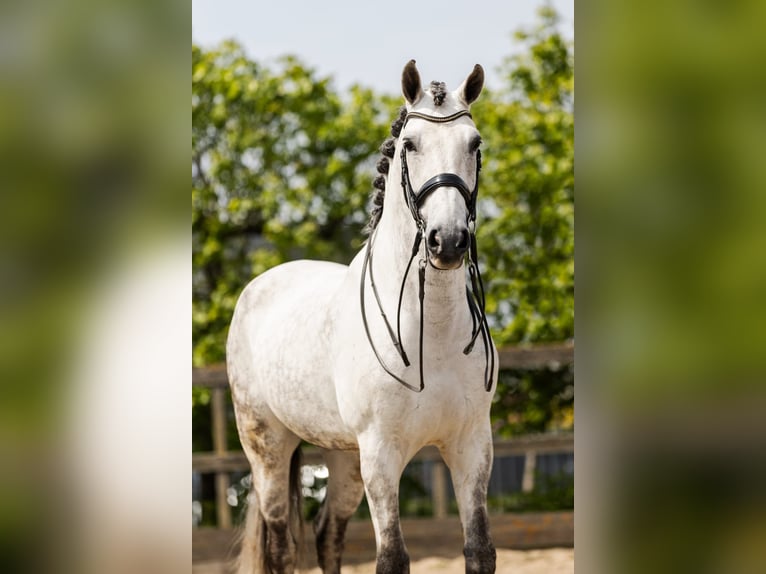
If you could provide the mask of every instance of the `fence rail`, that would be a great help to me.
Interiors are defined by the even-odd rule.
[[[244,452],[227,450],[226,439],[226,394],[228,390],[228,381],[224,364],[192,369],[192,386],[211,388],[211,418],[213,451],[192,454],[192,470],[201,473],[211,473],[215,475],[215,495],[217,524],[219,528],[232,528],[231,510],[227,500],[227,490],[230,486],[228,473],[250,470]],[[537,455],[549,453],[566,453],[574,451],[574,439],[571,433],[556,435],[530,435],[507,440],[494,440],[495,458],[523,455],[525,459],[522,481],[522,491],[529,492],[533,490]],[[499,369],[537,369],[572,364],[574,360],[574,346],[570,343],[547,345],[537,345],[529,347],[506,347],[499,350]],[[413,461],[433,461],[432,486],[435,519],[447,517],[448,505],[447,469],[435,447],[427,446],[420,450]],[[323,464],[323,456],[320,450],[308,448],[303,451],[304,464]]]
[[[537,369],[572,364],[574,360],[574,343],[563,343],[561,344],[540,344],[529,346],[502,347],[498,350],[500,370],[515,369]],[[203,367],[192,368],[193,374],[192,386],[215,388],[228,388],[228,381],[224,364],[219,364]]]

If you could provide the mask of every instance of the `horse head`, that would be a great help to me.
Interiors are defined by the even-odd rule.
[[[486,318],[484,290],[478,263],[475,229],[477,199],[481,164],[480,137],[469,110],[483,88],[484,70],[477,64],[458,89],[450,93],[442,82],[432,82],[427,90],[423,90],[415,62],[411,60],[404,68],[402,75],[402,90],[406,103],[391,128],[392,137],[380,147],[383,156],[377,166],[379,174],[372,184],[376,188],[368,231],[372,234],[366,248],[360,275],[360,306],[365,332],[379,363],[388,374],[407,388],[419,392],[424,389],[423,358],[425,293],[427,265],[438,271],[431,274],[431,287],[440,290],[441,300],[466,301],[471,323],[471,336],[463,350],[464,355],[470,354],[480,334],[485,351],[485,390],[491,390],[494,367],[494,354]],[[401,319],[405,298],[417,295],[420,312],[419,331],[420,386],[416,387],[393,372],[378,353],[367,319],[365,297],[368,271],[370,286],[389,335],[405,366],[411,366],[401,334]],[[373,252],[386,258],[382,267],[402,271],[398,294],[396,329],[388,320],[374,279]],[[418,254],[417,290],[407,289],[409,272]],[[461,269],[466,259],[469,283],[465,285],[465,274],[446,272]],[[407,250],[407,238],[413,237],[413,227],[415,232],[411,249]],[[379,251],[374,248],[376,239],[382,247]],[[390,279],[388,289],[394,293]],[[401,174],[399,182],[393,176]]]
[[[481,139],[469,112],[470,106],[478,97],[483,87],[484,75],[482,67],[478,63],[457,90],[448,93],[443,82],[432,82],[424,92],[415,62],[411,60],[404,68],[402,75],[402,91],[406,101],[406,115],[397,146],[402,168],[402,185],[406,202],[425,242],[430,264],[437,269],[456,269],[462,266],[465,253],[470,248],[472,228],[475,220],[476,197],[480,164],[479,148]]]

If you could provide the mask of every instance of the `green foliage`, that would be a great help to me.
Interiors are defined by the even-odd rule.
[[[507,91],[478,101],[474,116],[481,129],[486,149],[481,191],[481,219],[478,234],[486,281],[490,284],[487,302],[497,345],[520,342],[562,341],[574,336],[574,190],[573,57],[567,45],[555,29],[555,15],[547,8],[540,11],[544,22],[532,33],[519,32],[516,37],[525,44],[525,52],[507,59],[505,70],[508,86]]]
[[[371,91],[355,86],[344,100],[333,90],[329,78],[319,78],[294,57],[284,57],[273,71],[247,58],[239,46],[230,42],[211,52],[192,46],[192,219],[193,241],[193,337],[195,366],[223,360],[224,338],[238,294],[251,278],[286,260],[305,257],[345,261],[362,245],[360,230],[366,220],[366,206],[375,152],[386,135],[386,125],[395,107],[392,99],[375,96]]]
[[[379,95],[359,86],[339,95],[329,78],[322,78],[294,57],[283,57],[272,68],[249,59],[238,44],[228,42],[211,51],[192,46],[192,128],[193,362],[196,366],[223,361],[226,332],[239,293],[253,277],[284,261],[305,257],[347,262],[362,245],[375,159],[402,98]],[[573,338],[574,307],[573,158],[573,58],[570,47],[556,31],[556,15],[544,7],[538,29],[515,34],[525,50],[507,60],[503,69],[507,86],[496,93],[486,92],[472,110],[484,140],[484,168],[482,172],[478,234],[490,321],[496,343],[559,341]],[[562,392],[561,384],[548,384],[546,374],[518,374],[502,380],[493,416],[508,433],[546,429],[559,415],[554,397]],[[194,406],[203,406],[208,397],[203,392],[193,396]],[[515,418],[522,397],[531,412]]]
[[[212,419],[210,405],[210,393],[209,389],[193,387],[192,392],[192,452],[208,452],[213,450],[212,439]]]
[[[574,423],[574,375],[572,365],[557,370],[547,369],[534,371],[522,370],[508,370],[500,373],[491,414],[494,433],[498,436],[510,437],[515,435],[560,430],[570,430]]]

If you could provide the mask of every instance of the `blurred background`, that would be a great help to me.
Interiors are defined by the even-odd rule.
[[[191,282],[188,202],[188,43],[191,9],[181,2],[84,1],[36,2],[4,2],[0,8],[0,566],[2,572],[173,572],[189,563],[188,514],[179,522],[168,509],[190,497],[188,448],[191,419],[188,409],[189,362],[188,295]]]
[[[0,6],[0,446],[0,558],[3,572],[188,572],[192,556],[189,518],[192,411],[189,407],[190,339],[196,364],[215,362],[216,320],[198,312],[198,274],[188,262],[198,257],[188,219],[188,91],[190,6],[178,2],[40,1]],[[755,0],[724,2],[651,1],[634,4],[580,0],[577,4],[577,348],[575,534],[578,572],[763,572],[766,562],[765,376],[766,198],[766,70],[764,66],[766,6]],[[436,58],[416,56],[424,76],[456,85],[477,60],[491,72],[487,101],[516,107],[525,101],[524,80],[509,84],[516,62],[503,69],[503,59],[531,53],[539,20],[507,20],[501,46],[487,59],[475,54],[454,73]],[[555,335],[510,321],[497,294],[496,334],[508,343],[554,341]],[[381,85],[362,82],[375,106],[377,136],[369,145],[377,145],[392,114],[383,96],[396,94],[385,73]],[[244,47],[242,58],[270,77],[282,78],[292,66],[277,57],[293,52],[277,48],[265,57]],[[296,77],[320,81],[338,71],[312,60],[310,52],[295,59]],[[352,109],[354,80],[338,78],[324,87],[339,99],[338,117]],[[210,61],[230,48],[194,34],[192,61]],[[481,31],[499,20],[491,8],[457,9]],[[370,21],[327,9],[328,18],[368,27]],[[423,45],[460,45],[460,35],[429,37]],[[492,133],[493,111],[477,106],[483,133]],[[256,37],[260,26],[289,31],[283,23],[265,18],[251,23]],[[501,285],[503,289],[527,303],[523,285]],[[510,125],[503,130],[510,142],[526,141]],[[191,329],[187,316],[190,285],[195,310]],[[357,178],[360,191],[367,177],[362,171],[335,179]],[[511,31],[529,29],[528,40],[512,40]],[[392,53],[395,80],[405,60]],[[350,211],[363,208],[367,191],[361,191]],[[525,372],[512,384],[523,391]],[[378,41],[384,48],[398,49],[399,43]],[[487,203],[483,221],[496,217]],[[512,417],[501,424],[526,424]]]
[[[576,152],[577,162],[577,379],[576,500],[576,539],[578,567],[587,572],[757,572],[766,569],[766,551],[758,541],[766,537],[766,466],[766,231],[766,167],[762,159],[766,141],[766,71],[760,61],[766,52],[766,38],[757,30],[766,18],[764,3],[746,0],[735,2],[577,2],[578,87]]]

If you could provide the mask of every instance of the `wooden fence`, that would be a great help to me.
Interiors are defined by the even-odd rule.
[[[192,386],[211,388],[211,420],[213,452],[192,453],[192,470],[201,473],[212,473],[215,477],[215,491],[216,515],[218,528],[229,529],[232,525],[231,509],[227,501],[227,490],[229,486],[229,473],[249,470],[249,466],[243,451],[228,451],[227,446],[227,432],[226,400],[228,391],[228,382],[224,364],[193,369]],[[496,440],[494,444],[495,458],[523,455],[525,459],[521,490],[528,492],[533,491],[535,467],[538,455],[573,452],[574,448],[573,434],[569,433],[561,435],[534,435],[505,440]],[[574,360],[574,344],[558,344],[527,347],[507,347],[499,350],[499,369],[534,369],[572,364]],[[437,449],[429,446],[418,452],[413,461],[434,461],[431,488],[435,518],[443,518],[447,516],[449,504],[447,470]],[[303,458],[304,464],[323,464],[323,458],[320,449],[304,449]]]

